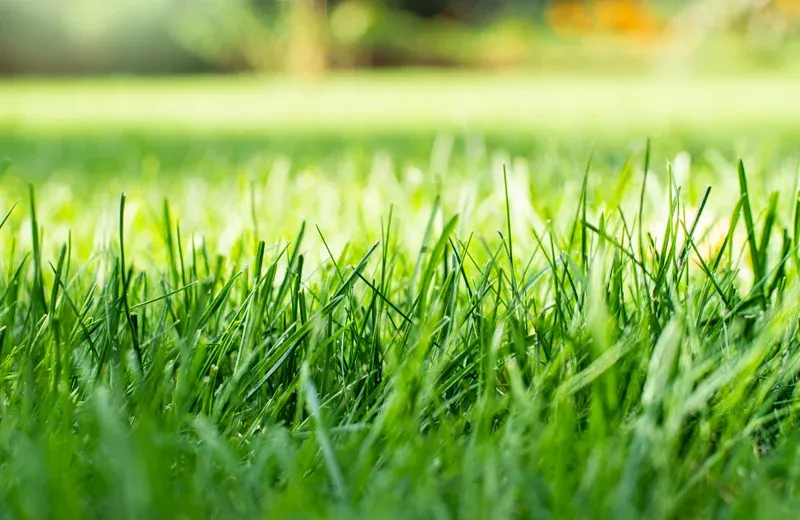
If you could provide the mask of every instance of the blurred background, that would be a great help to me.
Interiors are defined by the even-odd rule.
[[[798,61],[797,37],[800,32],[800,0],[172,0],[0,0],[0,75],[87,75],[116,74],[149,75],[259,71],[301,76],[322,75],[335,70],[399,67],[416,68],[514,69],[539,72],[634,73],[658,71],[703,73],[793,69]]]
[[[26,195],[29,181],[53,191],[108,196],[112,209],[121,190],[144,197],[160,208],[160,193],[186,194],[185,208],[195,208],[199,230],[206,218],[228,219],[230,212],[210,212],[192,201],[194,181],[220,182],[220,191],[249,190],[250,180],[286,176],[303,196],[344,197],[368,185],[383,187],[385,178],[413,178],[414,201],[399,189],[387,201],[409,210],[439,191],[439,176],[449,171],[492,187],[501,164],[531,180],[530,189],[557,194],[570,204],[576,194],[563,189],[565,179],[581,179],[590,155],[599,171],[617,174],[642,155],[648,137],[665,186],[665,161],[692,165],[690,199],[700,197],[715,178],[736,179],[736,159],[743,158],[754,175],[750,190],[768,193],[797,172],[800,131],[800,0],[0,0],[0,208]],[[276,219],[292,234],[317,205],[289,208]],[[85,210],[66,203],[62,209],[71,216]],[[451,180],[446,186],[455,194],[462,183]],[[379,210],[365,219],[376,223]]]
[[[765,148],[762,142],[796,148],[800,117],[797,87],[800,73],[800,0],[0,0],[0,159],[8,156],[25,176],[50,175],[56,162],[68,170],[95,170],[103,175],[141,171],[140,156],[156,156],[162,168],[180,170],[188,157],[215,157],[237,165],[262,154],[286,155],[313,164],[360,148],[367,163],[378,149],[422,164],[429,158],[433,141],[444,134],[442,149],[479,149],[486,144],[547,159],[546,151],[575,142],[582,162],[591,142],[612,154],[627,154],[626,144],[649,137],[669,150],[702,153],[711,145],[734,157]]]

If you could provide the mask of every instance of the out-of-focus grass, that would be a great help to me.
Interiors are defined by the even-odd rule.
[[[364,132],[415,132],[445,129],[518,132],[534,130],[565,134],[586,130],[608,134],[631,133],[665,134],[677,127],[722,134],[735,127],[789,127],[800,117],[795,77],[769,76],[686,78],[665,77],[544,77],[516,74],[406,72],[402,73],[334,75],[314,82],[255,76],[198,79],[18,80],[0,83],[0,127],[56,132],[96,129],[176,130],[183,132],[246,132],[272,130],[297,133],[325,131],[341,134]]]

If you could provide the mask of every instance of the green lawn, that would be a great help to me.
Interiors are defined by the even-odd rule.
[[[0,296],[0,518],[795,518],[800,511],[798,377],[800,373],[800,211],[797,194],[799,110],[787,77],[662,83],[641,79],[597,80],[418,75],[335,78],[313,85],[266,79],[20,81],[0,86],[0,218]]]
[[[797,76],[697,77],[622,76],[618,77],[543,76],[505,73],[452,73],[412,71],[375,74],[347,74],[314,81],[254,76],[224,78],[73,80],[18,80],[0,84],[0,125],[54,132],[79,129],[122,128],[174,130],[215,133],[272,130],[297,133],[320,131],[340,133],[363,132],[418,132],[432,129],[573,132],[580,130],[617,134],[627,132],[667,133],[676,126],[720,133],[734,125],[764,126],[791,125],[800,117],[800,103],[796,95]]]

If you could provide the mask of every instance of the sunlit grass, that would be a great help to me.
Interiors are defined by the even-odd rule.
[[[313,82],[270,77],[246,76],[235,78],[128,80],[19,80],[0,85],[0,127],[62,132],[94,128],[234,132],[249,132],[267,129],[295,132],[326,131],[349,133],[362,131],[407,132],[450,129],[457,130],[551,131],[563,134],[576,131],[600,131],[606,134],[641,132],[650,135],[665,134],[677,127],[719,133],[730,125],[770,126],[789,127],[800,115],[800,103],[795,95],[796,78],[789,76],[713,77],[634,76],[630,77],[554,77],[501,73],[495,74],[389,73],[381,75],[336,75]]]
[[[3,86],[22,104],[0,108],[5,123],[22,113],[26,123],[9,134],[0,177],[0,249],[0,517],[17,518],[575,518],[794,517],[798,510],[798,426],[800,218],[797,194],[797,152],[768,123],[791,128],[792,102],[784,112],[764,110],[756,146],[742,147],[743,158],[698,136],[715,109],[721,121],[747,120],[755,108],[722,109],[722,101],[692,114],[695,134],[675,134],[649,148],[641,138],[626,142],[627,119],[649,125],[635,110],[597,105],[593,118],[607,113],[615,140],[590,132],[559,90],[576,138],[595,146],[558,146],[562,139],[539,129],[526,148],[512,130],[483,141],[480,128],[427,140],[409,129],[444,124],[446,111],[433,102],[447,97],[417,83],[429,109],[409,114],[364,92],[366,109],[348,119],[392,136],[368,141],[343,131],[337,139],[302,137],[298,119],[285,124],[299,134],[278,140],[280,119],[260,120],[251,78],[229,113],[213,107],[236,89],[186,83],[160,95],[158,84],[68,87],[47,120],[47,86]],[[338,105],[304,119],[324,136],[344,114]],[[514,112],[507,99],[477,110],[488,119],[496,106],[524,127],[526,112]],[[282,90],[283,110],[298,115],[303,104],[299,93]],[[178,139],[171,132],[196,122],[208,135]],[[684,105],[664,95],[664,123]],[[238,116],[248,137],[227,136]],[[452,94],[479,91],[451,82]],[[279,129],[256,133],[256,120]],[[79,106],[96,95],[95,109]]]

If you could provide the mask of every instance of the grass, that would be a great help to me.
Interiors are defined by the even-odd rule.
[[[179,137],[111,125],[105,131],[21,129],[7,135],[2,174],[0,256],[0,516],[12,518],[217,518],[240,517],[361,518],[795,517],[798,511],[798,313],[800,226],[796,153],[789,140],[760,129],[751,144],[737,148],[714,137],[677,132],[648,146],[642,139],[594,140],[593,151],[577,130],[572,143],[546,134],[437,137],[415,134],[278,138],[274,135]]]
[[[564,137],[578,131],[628,136],[634,133],[656,136],[668,135],[677,129],[727,134],[720,130],[744,123],[750,127],[791,128],[800,115],[800,105],[794,96],[795,76],[784,73],[745,76],[675,76],[666,71],[663,75],[611,77],[595,76],[544,76],[521,73],[451,73],[406,71],[376,74],[352,73],[335,75],[314,81],[256,76],[157,79],[15,80],[0,83],[0,127],[28,129],[58,134],[99,129],[205,133],[256,133],[268,128],[276,132],[304,135],[310,131],[334,133],[414,133],[448,129],[454,131],[548,132]]]

